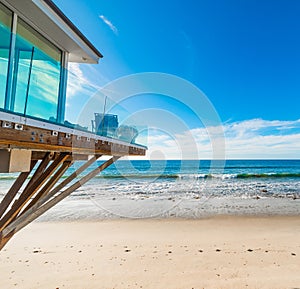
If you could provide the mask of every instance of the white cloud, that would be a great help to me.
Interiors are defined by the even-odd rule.
[[[68,74],[67,93],[67,97],[70,98],[75,95],[78,91],[81,91],[83,86],[87,81],[87,80],[84,76],[82,71],[78,63],[69,63],[68,68],[69,74]]]
[[[281,121],[275,120],[271,121],[259,119],[253,119],[226,125],[224,128],[226,140],[226,154],[228,158],[300,158],[300,120],[290,121]]]
[[[84,122],[83,119],[78,119],[80,113],[82,109],[88,105],[88,101],[101,89],[101,86],[105,81],[104,77],[96,70],[89,66],[82,66],[77,63],[69,63],[68,68],[68,77],[66,99],[66,108],[65,119],[73,123],[78,123],[83,126],[90,126],[90,120],[93,119],[94,113],[95,112],[91,111]],[[90,79],[92,75],[95,80]]]
[[[101,89],[101,86],[97,85],[94,83],[92,83],[88,77],[86,77],[80,66],[80,64],[76,63],[69,63],[68,66],[68,73],[67,94],[67,99],[69,99],[79,93],[90,97],[95,91]],[[104,81],[104,78],[96,71],[98,75],[99,81]],[[96,74],[95,73],[94,70],[92,73]]]
[[[111,29],[114,33],[114,34],[118,35],[118,28],[117,30],[116,26],[114,26],[112,22],[109,20],[103,15],[99,15],[99,18]]]
[[[281,121],[275,120],[271,121],[260,119],[252,119],[243,121],[223,124],[225,140],[225,154],[227,159],[267,159],[278,158],[282,159],[286,158],[295,159],[300,158],[300,120],[290,121]],[[212,140],[206,128],[197,128],[172,137],[168,136],[151,136],[148,146],[150,156],[153,151],[161,150],[166,159],[194,158],[198,153],[199,159],[210,159],[213,155],[212,144],[218,145],[222,145],[222,140],[219,134]],[[183,150],[186,153],[182,154]]]

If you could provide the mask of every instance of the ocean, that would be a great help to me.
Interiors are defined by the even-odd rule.
[[[75,220],[94,220],[122,218],[203,218],[218,215],[298,215],[300,211],[300,160],[257,160],[195,161],[191,160],[185,161],[174,160],[162,161],[155,160],[151,161],[137,160],[132,161],[120,160],[111,166],[52,209],[39,219],[40,221]],[[0,199],[3,197],[18,174],[0,174]],[[67,171],[65,177],[73,172],[82,163],[78,162]]]

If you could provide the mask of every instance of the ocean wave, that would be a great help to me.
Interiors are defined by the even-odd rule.
[[[300,173],[269,173],[253,174],[247,173],[249,174],[239,174],[238,173],[237,178],[300,178]]]
[[[111,175],[106,175],[102,174],[104,175],[99,175],[94,178],[101,179],[175,179],[179,178],[179,176],[175,174],[137,174]]]
[[[223,180],[228,179],[232,179],[237,178],[237,175],[235,174],[194,174],[188,175],[189,174],[185,175],[178,175],[177,177],[182,180],[191,179],[221,179]]]
[[[300,178],[300,173],[254,173],[256,174],[250,173],[244,173],[242,174],[200,174],[182,175],[178,175],[179,180],[180,179],[220,179],[224,180],[229,179],[245,179],[266,178]]]
[[[18,178],[18,176],[0,176],[0,180],[6,181],[7,180],[14,180]]]
[[[208,174],[202,173],[204,174],[101,174],[95,177],[97,179],[169,179],[188,180],[211,179],[219,179],[223,180],[236,179],[245,179],[268,178],[268,179],[275,178],[300,178],[300,173],[252,173],[230,174]],[[16,175],[0,175],[0,181],[16,180],[18,176]],[[65,175],[61,178],[66,178],[70,175]],[[30,179],[31,177],[27,178]]]
[[[244,179],[267,178],[300,178],[300,173],[243,173],[241,174],[138,174],[116,175],[99,175],[95,178],[106,179],[115,179],[119,178],[124,179],[171,179],[187,180],[208,179],[219,179],[223,180],[234,179]]]

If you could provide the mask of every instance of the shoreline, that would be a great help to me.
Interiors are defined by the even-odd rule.
[[[236,213],[232,214],[224,214],[212,215],[214,214],[199,216],[201,217],[179,216],[157,217],[146,217],[142,218],[136,217],[127,217],[119,216],[103,218],[80,218],[76,219],[72,218],[64,219],[48,219],[43,218],[43,216],[37,219],[32,223],[37,224],[62,224],[85,223],[89,224],[90,223],[129,222],[143,222],[141,221],[150,222],[184,222],[189,222],[187,221],[195,222],[200,221],[230,219],[248,219],[252,220],[259,219],[285,219],[292,218],[290,219],[299,218],[300,220],[300,211],[299,214],[291,213],[292,214],[276,213],[270,214],[272,213],[244,214],[240,214]]]
[[[85,220],[61,222],[35,222],[17,234],[0,253],[2,282],[4,288],[20,288],[24,289],[49,288],[150,288],[298,288],[300,283],[299,271],[300,267],[300,216],[233,216],[224,215],[198,219],[169,218],[163,219],[122,219],[90,221]]]
[[[83,198],[79,200],[70,198],[65,200],[53,208],[38,220],[41,221],[49,221],[84,220],[91,221],[128,218],[133,219],[165,219],[172,218],[195,219],[201,219],[209,217],[226,215],[231,216],[297,216],[300,211],[300,199],[263,198],[211,198],[207,199],[203,198],[184,199],[174,196],[167,196],[159,199],[151,198],[124,198],[104,197],[100,200],[95,200],[91,198]]]

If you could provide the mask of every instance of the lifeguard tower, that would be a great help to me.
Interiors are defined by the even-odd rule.
[[[146,147],[119,139],[97,134],[65,121],[66,90],[68,71],[68,62],[97,64],[102,55],[60,10],[51,0],[0,0],[0,173],[19,173],[18,177],[0,203],[0,251],[15,233],[34,220],[106,168],[119,158],[126,155],[145,155]],[[64,173],[77,160],[85,160],[84,164],[68,177],[59,182]],[[79,179],[80,175],[103,155],[108,155],[112,157]]]

